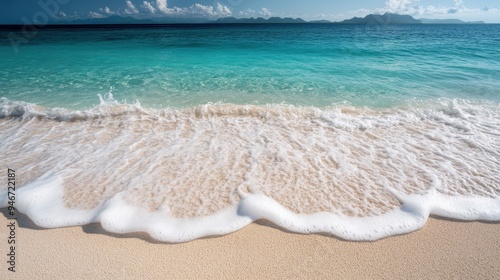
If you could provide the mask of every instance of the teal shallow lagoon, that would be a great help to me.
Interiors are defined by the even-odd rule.
[[[265,104],[284,103],[299,105],[327,106],[333,103],[346,102],[359,106],[385,107],[403,103],[410,99],[436,99],[440,97],[499,101],[500,49],[500,25],[426,25],[364,26],[366,25],[306,25],[218,25],[153,28],[75,29],[56,29],[42,30],[15,54],[5,31],[0,42],[2,67],[0,71],[0,95],[11,100],[20,100],[46,106],[86,108],[96,103],[96,94],[106,94],[112,87],[116,100],[138,101],[145,106],[184,107],[212,102]]]
[[[119,233],[143,231],[161,241],[180,242],[233,232],[256,220],[265,219],[290,231],[304,233],[325,233],[351,240],[375,240],[420,229],[431,215],[463,220],[500,221],[500,91],[499,25],[438,25],[350,26],[309,24],[305,25],[239,25],[167,26],[160,28],[44,29],[15,52],[8,41],[9,31],[2,31],[0,82],[0,148],[6,161],[19,175],[16,207],[41,227],[72,226],[98,222],[108,231]],[[8,207],[8,191],[0,186],[0,207]]]

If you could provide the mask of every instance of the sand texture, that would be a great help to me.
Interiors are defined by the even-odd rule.
[[[23,217],[19,220],[21,227],[16,227],[16,273],[8,272],[6,266],[8,245],[6,227],[8,223],[4,213],[0,218],[1,232],[4,240],[0,242],[1,264],[0,279],[265,279],[485,279],[500,279],[500,223],[460,222],[431,219],[423,229],[410,234],[392,237],[374,242],[349,242],[323,235],[303,235],[288,233],[261,222],[249,226],[240,231],[223,237],[207,238],[181,244],[165,244],[152,241],[144,234],[133,234],[122,236],[104,233],[97,224],[80,227],[49,229],[40,229]]]

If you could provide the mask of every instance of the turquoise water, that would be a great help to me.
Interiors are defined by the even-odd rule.
[[[0,57],[2,64],[0,72],[0,95],[11,100],[20,100],[47,106],[86,108],[98,102],[96,95],[107,93],[112,88],[116,100],[139,101],[144,106],[183,107],[222,101],[226,103],[245,104],[287,103],[301,105],[327,106],[339,102],[380,107],[399,105],[410,99],[435,99],[441,97],[500,101],[500,25],[407,25],[393,26],[291,25],[251,25],[247,26],[197,26],[191,27],[84,29],[49,29],[40,32],[26,44],[22,44],[16,54],[5,37],[7,32],[2,33]]]
[[[156,239],[168,242],[183,242],[206,236],[229,234],[261,218],[289,231],[301,233],[324,233],[350,240],[374,240],[417,230],[425,225],[430,215],[461,220],[500,221],[500,25],[308,25],[218,25],[91,29],[43,29],[16,49],[10,45],[9,36],[22,36],[21,31],[0,31],[0,138],[1,170],[16,170],[16,210],[25,214],[39,226],[48,228],[100,223],[105,230],[117,233],[146,232]],[[8,207],[11,196],[6,184],[0,184],[0,208]]]

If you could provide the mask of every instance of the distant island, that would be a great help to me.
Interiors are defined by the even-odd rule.
[[[420,18],[422,19],[418,19],[424,24],[485,24],[485,22],[483,21],[468,21],[468,22],[457,19],[430,19]]]
[[[363,18],[355,17],[351,19],[343,21],[339,23],[346,24],[367,24],[371,23],[386,24],[422,24],[422,21],[414,19],[412,16],[407,15],[403,15],[388,13],[382,15],[378,14],[370,14]]]
[[[265,19],[261,17],[255,18],[240,18],[240,19],[232,17],[227,17],[225,18],[221,18],[215,21],[215,23],[248,23],[252,24],[259,23],[308,23],[308,22],[300,18],[295,19],[287,17],[288,18],[272,17],[268,19]]]
[[[396,24],[486,24],[482,21],[466,22],[456,19],[416,19],[409,15],[404,15],[389,13],[382,14],[369,14],[363,18],[357,17],[337,22],[325,20],[318,20],[306,21],[300,18],[280,17],[271,17],[267,19],[261,17],[255,18],[240,18],[230,17],[220,18],[216,20],[212,20],[205,18],[195,18],[165,17],[145,19],[141,19],[130,17],[124,17],[115,15],[104,18],[97,18],[81,19],[70,21],[58,21],[50,22],[49,25],[65,26],[68,25],[74,26],[79,25],[154,25],[163,24],[379,24],[383,25]]]
[[[260,17],[258,18],[243,18],[239,19],[233,17],[221,18],[214,22],[217,23],[284,23],[319,23],[342,24],[366,24],[370,23],[389,24],[422,24],[421,20],[417,20],[412,17],[408,15],[401,15],[397,14],[385,13],[384,15],[376,14],[370,14],[363,18],[355,17],[351,19],[338,22],[332,22],[327,20],[323,20],[313,21],[308,22],[300,18],[295,19],[291,18],[286,18],[272,17],[266,20],[266,19]]]

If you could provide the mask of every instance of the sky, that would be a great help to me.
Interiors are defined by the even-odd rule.
[[[416,18],[449,19],[460,19],[466,21],[473,21],[482,20],[489,23],[500,23],[500,0],[350,0],[344,1],[324,0],[161,0],[15,0],[2,0],[0,7],[0,24],[24,24],[28,23],[43,24],[49,21],[68,21],[78,19],[109,17],[113,15],[130,16],[137,18],[174,17],[200,17],[212,19],[231,16],[239,18],[246,17],[262,17],[267,18],[272,16],[302,18],[306,20],[315,20],[322,19],[338,21],[358,16],[363,17],[371,13],[383,13],[388,12],[411,15]]]

